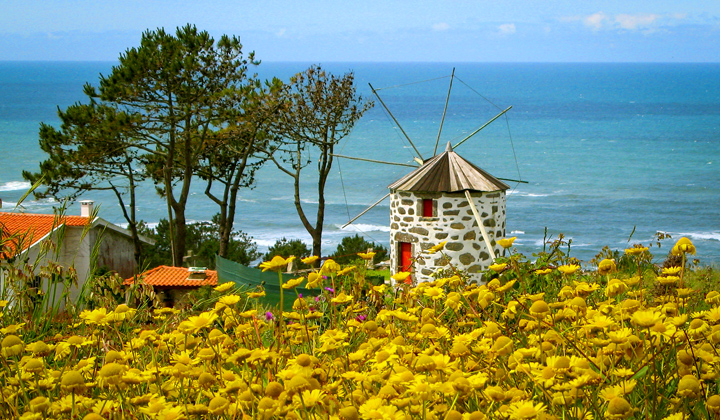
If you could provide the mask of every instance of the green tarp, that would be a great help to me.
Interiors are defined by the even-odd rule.
[[[262,272],[262,270],[245,266],[216,255],[216,267],[219,283],[232,282],[239,286],[249,290],[254,290],[260,286],[264,288],[266,295],[260,302],[274,306],[279,305],[280,299],[280,289],[278,276],[277,272]],[[292,310],[292,304],[297,296],[295,290],[284,290],[284,306],[283,310]],[[297,292],[304,296],[316,296],[320,293],[320,289],[314,289],[296,288]],[[299,277],[288,274],[282,274],[284,283],[293,278]]]

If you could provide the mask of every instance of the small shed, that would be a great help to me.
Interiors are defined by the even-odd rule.
[[[432,274],[452,266],[467,272],[474,281],[481,281],[481,272],[487,268],[502,249],[495,241],[505,236],[506,205],[506,191],[511,187],[457,154],[448,143],[444,152],[430,159],[417,169],[390,185],[390,236],[391,272],[410,271],[417,282],[433,280]],[[430,254],[425,251],[446,240],[446,244],[442,252]]]
[[[172,307],[188,293],[203,286],[218,286],[218,280],[217,271],[213,270],[209,270],[203,267],[174,267],[162,265],[146,271],[140,275],[125,279],[124,285],[128,286],[132,285],[138,280],[143,282],[148,285],[152,286],[155,292],[166,307]]]

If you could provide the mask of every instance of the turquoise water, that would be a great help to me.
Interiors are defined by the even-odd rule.
[[[553,236],[561,232],[573,239],[572,254],[587,261],[605,245],[618,250],[628,246],[628,235],[636,228],[631,242],[649,243],[656,231],[666,231],[674,237],[687,236],[695,242],[702,263],[720,265],[720,64],[477,64],[456,64],[456,77],[440,141],[440,150],[449,140],[453,145],[511,104],[513,109],[457,149],[458,153],[498,177],[528,180],[528,184],[513,184],[508,199],[508,235],[518,236],[517,247],[528,255],[541,249],[545,227]],[[97,82],[98,73],[108,74],[113,63],[5,62],[0,63],[0,192],[4,211],[11,210],[28,185],[21,180],[22,169],[36,170],[44,155],[36,143],[39,122],[57,124],[56,110],[83,99],[82,85]],[[453,64],[382,63],[330,63],[323,66],[334,74],[354,70],[359,92],[370,98],[369,81],[376,89],[425,158],[433,155]],[[384,202],[343,231],[339,227],[387,192],[386,186],[407,172],[408,168],[342,160],[337,163],[327,188],[328,202],[324,250],[331,253],[343,236],[358,232],[375,241],[388,244],[388,202]],[[292,206],[291,181],[269,165],[260,172],[256,188],[242,192],[236,227],[252,235],[263,248],[283,236],[309,240]],[[412,149],[378,102],[363,118],[350,136],[340,144],[338,154],[401,162],[412,161]],[[142,189],[139,216],[152,223],[165,216],[164,207],[151,185]],[[203,185],[196,181],[188,216],[194,220],[208,220],[217,210],[203,194]],[[263,78],[275,76],[285,79],[307,67],[307,63],[263,63],[256,69]],[[118,224],[124,221],[112,196],[95,193],[86,197],[101,204],[101,216]],[[51,212],[55,202],[27,200],[23,205],[26,212]],[[668,241],[657,255],[664,254],[673,241]],[[306,205],[312,206],[314,198],[308,197]],[[77,204],[69,211],[80,212]]]

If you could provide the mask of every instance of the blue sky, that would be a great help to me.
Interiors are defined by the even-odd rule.
[[[413,0],[310,0],[225,1],[221,0],[128,0],[110,2],[102,0],[3,0],[0,16],[0,60],[116,60],[120,52],[138,45],[143,30],[161,27],[171,29],[190,23],[215,35],[230,34],[239,36],[247,50],[253,50],[262,61],[295,61],[318,62],[342,61],[525,62],[720,62],[720,2],[715,0],[596,1],[568,0],[557,1],[515,0],[443,0],[435,1]]]

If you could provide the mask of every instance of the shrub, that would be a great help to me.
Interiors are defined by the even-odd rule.
[[[340,264],[349,264],[358,260],[357,253],[363,253],[371,248],[375,251],[374,262],[385,261],[388,257],[388,251],[384,246],[368,241],[363,237],[358,234],[357,235],[344,237],[332,256],[333,259]]]
[[[275,256],[280,256],[284,258],[287,258],[294,255],[298,261],[302,258],[310,256],[311,251],[307,245],[300,239],[288,239],[284,237],[281,239],[276,241],[274,245],[270,246],[267,253],[263,256],[264,260],[269,261]]]

